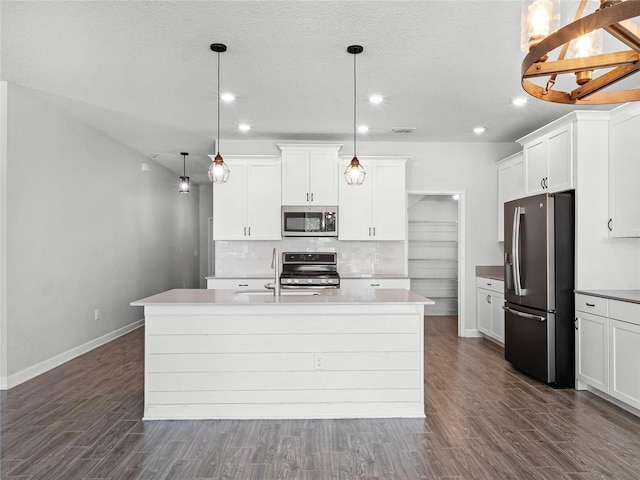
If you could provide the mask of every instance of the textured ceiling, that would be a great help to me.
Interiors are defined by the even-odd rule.
[[[353,125],[353,56],[345,52],[348,44],[363,44],[365,52],[357,57],[358,85],[358,123],[367,123],[371,129],[359,141],[509,142],[574,109],[532,99],[524,108],[517,109],[509,103],[514,96],[524,96],[518,76],[523,55],[519,49],[520,0],[357,1],[4,1],[0,2],[2,79],[34,89],[77,117],[144,154],[159,153],[157,160],[178,172],[183,168],[179,151],[190,151],[190,160],[202,174],[191,174],[194,180],[203,181],[216,134],[216,55],[208,48],[213,41],[227,44],[229,50],[221,55],[221,90],[235,93],[237,101],[221,106],[221,146],[225,139],[253,138],[280,141],[350,141]],[[384,104],[373,107],[366,99],[371,92],[385,95]],[[392,127],[416,127],[415,133],[400,135],[391,133]],[[239,122],[252,124],[251,132],[243,135],[236,130]],[[488,127],[482,138],[470,131],[476,124]]]

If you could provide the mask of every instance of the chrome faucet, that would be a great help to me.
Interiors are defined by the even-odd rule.
[[[274,270],[274,296],[280,296],[280,267],[277,248],[273,248],[273,253],[271,266]]]

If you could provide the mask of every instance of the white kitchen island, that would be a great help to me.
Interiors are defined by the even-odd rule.
[[[405,289],[322,290],[319,295],[284,294],[279,297],[230,290],[176,289],[132,302],[131,306],[144,306],[145,322],[145,380],[144,419],[309,418],[424,417],[423,389],[424,337],[423,327],[424,305],[433,304],[431,300]]]

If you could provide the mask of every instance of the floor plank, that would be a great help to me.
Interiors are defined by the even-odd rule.
[[[553,389],[515,371],[504,359],[501,347],[482,339],[461,339],[456,336],[456,317],[429,317],[425,319],[425,419],[142,421],[143,391],[143,332],[142,328],[0,395],[0,479],[45,480],[166,480],[247,479],[353,480],[487,479],[640,480],[640,419],[589,393],[566,389]]]

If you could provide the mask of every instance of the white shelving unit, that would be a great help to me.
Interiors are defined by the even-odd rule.
[[[458,202],[448,195],[422,195],[409,197],[408,260],[409,276],[411,280],[411,290],[423,295],[435,301],[435,305],[428,306],[425,310],[425,315],[456,315],[458,311]]]

